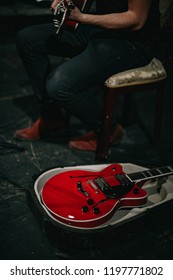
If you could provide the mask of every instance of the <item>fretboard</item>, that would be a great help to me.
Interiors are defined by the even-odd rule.
[[[138,172],[127,174],[126,175],[129,179],[130,181],[134,182],[146,180],[159,177],[166,176],[173,174],[173,165],[169,165],[171,166],[166,166],[157,168],[149,169],[151,170],[146,170]]]

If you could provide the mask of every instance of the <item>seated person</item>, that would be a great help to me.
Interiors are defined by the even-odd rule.
[[[32,85],[38,104],[40,112],[40,118],[30,127],[19,130],[15,132],[15,138],[23,140],[34,140],[47,137],[53,132],[57,131],[65,127],[66,124],[63,112],[74,115],[89,127],[89,132],[73,139],[69,143],[70,147],[80,150],[95,151],[97,148],[97,138],[101,130],[103,105],[100,96],[94,93],[90,89],[96,85],[102,85],[107,78],[112,75],[126,70],[144,66],[151,62],[154,56],[154,52],[159,35],[160,23],[159,5],[158,0],[95,0],[96,8],[94,13],[81,12],[77,7],[71,10],[69,17],[72,20],[79,23],[78,28],[72,31],[64,27],[60,37],[55,34],[55,28],[52,23],[37,25],[25,28],[18,33],[16,43]],[[110,138],[110,143],[114,143],[122,137],[124,130],[115,120],[112,125],[112,130]],[[71,58],[52,70],[49,59],[50,54],[61,56]],[[54,0],[51,6],[54,10],[59,0]]]

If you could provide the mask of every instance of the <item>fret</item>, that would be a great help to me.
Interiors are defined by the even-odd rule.
[[[168,167],[170,171],[173,171],[173,167],[170,166]]]
[[[163,173],[158,169],[160,168],[156,169],[158,173],[158,175]]]
[[[150,172],[152,176],[159,175],[163,173],[159,170],[157,169],[151,169]]]
[[[166,167],[161,167],[160,170],[163,174],[165,173],[169,173],[169,169]]]
[[[153,175],[151,171],[152,170],[148,170],[141,172],[147,176],[144,177],[149,177]]]
[[[128,174],[128,176],[132,181],[136,181],[137,180],[146,178],[146,176],[144,176],[141,172],[138,172],[134,173]]]
[[[166,166],[158,168],[156,168],[148,170],[144,170],[140,172],[131,173],[126,175],[132,182],[142,181],[142,180],[155,178],[160,177],[165,175],[166,176],[173,174],[173,165],[169,166]]]

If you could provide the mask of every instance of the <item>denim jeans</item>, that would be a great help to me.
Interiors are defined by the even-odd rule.
[[[40,25],[28,27],[20,31],[17,35],[16,42],[18,49],[23,61],[40,108],[40,115],[50,118],[60,118],[62,108],[77,117],[93,130],[99,130],[102,119],[103,102],[101,97],[102,91],[102,86],[104,82],[110,75],[132,68],[143,66],[149,63],[153,56],[151,51],[145,46],[138,42],[125,40],[120,38],[99,38],[99,28],[85,25],[81,25],[74,31],[64,30],[60,39],[55,35],[55,31],[52,24],[43,24]],[[52,69],[49,59],[49,55],[54,55],[58,56],[71,57],[53,69]]]

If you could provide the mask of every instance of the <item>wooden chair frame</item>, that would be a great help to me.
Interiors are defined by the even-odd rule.
[[[160,143],[161,130],[163,111],[163,98],[166,80],[166,79],[160,81],[134,85],[132,86],[116,87],[114,88],[104,85],[105,90],[104,99],[104,112],[102,130],[101,134],[98,138],[98,149],[96,153],[96,159],[100,162],[108,160],[109,139],[111,130],[112,119],[113,113],[116,103],[117,98],[119,94],[123,94],[125,98],[125,103],[129,105],[126,99],[129,99],[130,95],[135,92],[140,92],[145,91],[156,90],[155,116],[152,144],[156,146]],[[163,35],[164,40],[169,40],[169,42],[167,46],[167,50],[166,50],[163,63],[166,70],[167,74],[169,73],[169,69],[168,69],[173,57],[173,39],[170,40],[169,39],[172,34]],[[126,105],[124,107],[125,114],[128,114],[128,106]],[[125,115],[122,116],[125,117]]]

